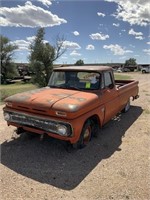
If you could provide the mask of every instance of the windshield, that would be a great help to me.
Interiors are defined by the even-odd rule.
[[[50,87],[60,88],[69,89],[67,88],[74,89],[79,89],[84,90],[82,89],[89,90],[95,90],[99,89],[100,85],[100,74],[96,72],[88,72],[82,71],[78,72],[74,71],[55,71],[53,72],[48,85]]]

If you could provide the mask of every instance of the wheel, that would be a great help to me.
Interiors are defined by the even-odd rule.
[[[98,138],[100,130],[100,129],[99,125],[97,121],[92,120],[91,124],[92,126],[92,137]]]
[[[144,71],[143,69],[142,73],[146,73],[145,69]]]
[[[85,147],[91,139],[92,133],[92,129],[91,124],[88,120],[84,125],[80,136],[79,141],[73,146],[76,148],[80,149]]]
[[[130,101],[129,99],[123,110],[121,111],[124,113],[128,112],[130,108]]]

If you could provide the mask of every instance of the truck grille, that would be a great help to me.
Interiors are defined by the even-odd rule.
[[[68,135],[71,135],[72,131],[70,124],[63,122],[56,121],[47,119],[45,118],[35,117],[25,114],[13,112],[6,111],[5,110],[4,115],[8,114],[9,116],[9,118],[4,120],[16,123],[20,125],[23,125],[36,128],[50,132],[54,133],[59,134],[58,132],[58,128],[56,128],[60,125],[63,125],[67,127],[68,133]]]

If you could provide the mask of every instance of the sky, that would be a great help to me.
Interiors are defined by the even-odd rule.
[[[45,27],[45,37],[44,39],[52,45],[55,45],[57,36],[64,39],[64,46],[67,50],[56,62],[56,64],[73,64],[80,59],[84,61],[84,63],[123,63],[130,58],[135,58],[138,64],[150,64],[150,1],[148,0],[89,0],[32,0],[1,0],[0,15],[0,30],[2,35],[9,38],[12,43],[18,45],[18,48],[15,52],[13,58],[15,62],[22,63],[27,63],[30,53],[29,46],[34,40],[38,29],[41,27]]]

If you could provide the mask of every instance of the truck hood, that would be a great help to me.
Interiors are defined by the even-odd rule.
[[[46,87],[44,88],[38,89],[27,92],[20,93],[9,97],[5,99],[5,102],[7,102],[7,105],[15,109],[28,112],[42,114],[60,117],[68,118],[73,118],[85,112],[86,112],[96,106],[96,101],[98,104],[98,96],[94,93],[74,90],[60,89]]]

